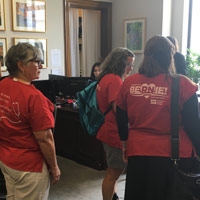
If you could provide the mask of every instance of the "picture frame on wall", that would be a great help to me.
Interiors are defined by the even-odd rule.
[[[4,13],[5,9],[4,4],[4,0],[0,0],[0,30],[5,30],[5,11]]]
[[[0,63],[1,69],[1,71],[6,71],[5,61],[5,57],[7,50],[7,39],[5,38],[0,38],[0,61],[1,65]]]
[[[42,64],[43,68],[47,68],[47,39],[43,38],[23,38],[15,37],[14,39],[14,43],[15,45],[19,43],[29,43],[38,48],[41,50],[42,58],[41,57],[42,61]]]
[[[46,30],[46,1],[44,0],[12,0],[12,5],[13,31],[35,32],[45,32]]]
[[[124,20],[124,46],[129,49],[133,51],[135,53],[143,53],[144,51],[145,42],[145,38],[146,30],[145,31],[146,25],[146,18],[135,18],[137,19],[132,19]]]

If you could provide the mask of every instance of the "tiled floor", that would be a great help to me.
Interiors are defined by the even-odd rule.
[[[58,161],[61,172],[62,173],[60,181],[55,185],[51,186],[49,198],[49,200],[102,200],[101,189],[101,185],[104,175],[105,171],[98,171],[85,166],[79,164],[73,161],[66,159],[62,157],[58,156]],[[120,198],[120,200],[123,200],[125,183],[125,175],[123,174],[118,181],[117,187],[117,191],[118,195]]]

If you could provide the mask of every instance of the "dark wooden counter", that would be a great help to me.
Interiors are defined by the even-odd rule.
[[[78,111],[74,109],[70,106],[64,106],[66,107],[58,108],[57,110],[55,126],[54,132],[54,136],[56,148],[57,155],[59,155],[77,162],[84,165],[98,170],[102,170],[106,169],[105,154],[102,145],[102,143],[93,136],[88,135],[82,128],[79,119],[79,115]]]

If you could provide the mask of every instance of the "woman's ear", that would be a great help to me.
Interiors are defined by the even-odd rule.
[[[19,71],[21,71],[23,74],[24,70],[24,65],[22,61],[18,61],[17,64]]]

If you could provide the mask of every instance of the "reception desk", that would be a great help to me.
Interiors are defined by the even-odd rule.
[[[74,109],[70,106],[64,106],[57,109],[56,116],[54,132],[54,136],[57,155],[70,159],[84,165],[98,170],[102,170],[106,169],[106,165],[105,154],[101,142],[93,136],[88,135],[82,128],[79,119],[79,115],[78,111]]]
[[[88,83],[89,77],[69,77],[58,75],[49,74],[49,80],[41,80],[32,82],[35,86],[39,90],[56,105],[62,105],[62,107],[58,108],[55,118],[54,136],[57,155],[73,160],[79,163],[98,170],[104,170],[106,167],[105,154],[101,142],[94,137],[89,135],[85,132],[83,130],[80,123],[78,110],[72,109],[72,104],[67,104],[68,100],[72,100],[78,91],[82,90]]]

